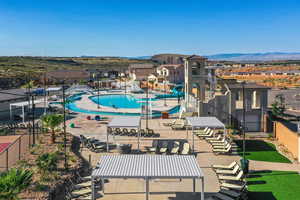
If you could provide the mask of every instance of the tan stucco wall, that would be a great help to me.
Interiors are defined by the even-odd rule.
[[[293,155],[293,157],[299,161],[299,134],[290,130],[280,122],[275,122],[274,125],[274,130],[275,136],[279,143],[283,144]]]

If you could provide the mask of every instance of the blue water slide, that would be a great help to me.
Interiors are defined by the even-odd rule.
[[[184,92],[182,92],[183,90],[183,85],[177,85],[171,90],[171,94],[162,94],[156,95],[157,100],[158,99],[171,98],[179,98],[184,97]]]

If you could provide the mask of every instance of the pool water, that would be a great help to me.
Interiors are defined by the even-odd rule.
[[[121,108],[132,109],[141,108],[142,105],[145,105],[145,102],[141,102],[146,100],[141,99],[138,99],[131,95],[119,94],[114,94],[112,95],[102,95],[98,97],[99,96],[93,96],[89,98],[95,103],[99,104],[103,106],[117,108]]]
[[[142,114],[140,113],[132,113],[116,112],[98,111],[85,109],[77,107],[76,102],[76,101],[81,99],[76,97],[81,97],[81,94],[70,96],[69,99],[73,99],[75,101],[71,101],[73,102],[67,104],[66,106],[68,109],[73,111],[76,112],[88,114],[107,115],[118,115],[135,116],[139,116]],[[174,114],[179,112],[180,108],[180,106],[176,106],[167,111],[170,114]],[[161,117],[161,112],[157,111],[153,111],[152,116],[153,117]],[[96,96],[92,96],[94,97],[90,97],[90,99],[94,99],[97,102],[98,97]],[[123,95],[116,95],[119,96],[125,96]],[[111,95],[105,95],[108,96],[113,96]],[[138,99],[135,100],[138,101]],[[140,105],[142,104],[140,103],[139,103]],[[129,94],[128,96],[130,96]],[[154,98],[153,100],[155,100]],[[138,103],[137,101],[136,103]],[[77,98],[74,98],[75,97]],[[101,100],[100,101],[101,103]]]

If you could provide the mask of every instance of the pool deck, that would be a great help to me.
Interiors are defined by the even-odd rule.
[[[200,181],[196,181],[196,194],[192,194],[192,180],[166,179],[158,179],[150,181],[150,199],[153,200],[180,200],[178,199],[187,200],[200,199],[201,186]],[[199,165],[203,171],[205,179],[205,192],[206,196],[219,191],[219,183],[216,175],[210,166],[213,164],[227,164],[233,161],[239,161],[240,157],[232,155],[231,156],[225,155],[216,155],[212,153],[211,146],[205,141],[195,137],[195,151],[197,154],[197,160]],[[105,195],[96,199],[107,200],[125,200],[129,199],[134,200],[145,199],[145,182],[141,179],[109,179],[105,186]],[[191,145],[192,143],[192,135],[190,130],[187,134],[186,130],[173,130],[169,127],[164,126],[163,123],[172,121],[172,119],[151,119],[149,122],[149,128],[153,128],[155,132],[160,134],[160,138],[141,138],[141,150],[145,150],[145,146],[151,146],[153,139],[187,139]],[[76,128],[68,128],[67,130],[73,134],[78,135],[82,134],[86,136],[94,137],[101,140],[106,141],[106,124],[102,124],[94,120],[87,120],[85,115],[78,114],[76,118],[71,119],[68,123],[75,122]],[[109,136],[109,141],[116,144],[133,144],[133,150],[137,148],[137,137],[119,136]],[[96,153],[92,152],[87,149],[83,149],[82,154],[88,161],[90,155],[92,167],[96,165],[102,155],[111,154],[118,154],[118,150],[112,150],[111,153]],[[142,128],[145,128],[145,119],[142,122]],[[103,195],[101,191],[99,195]]]
[[[75,103],[78,108],[93,111],[112,112],[131,113],[140,113],[141,111],[141,109],[140,108],[136,109],[132,109],[118,108],[107,107],[100,105],[98,109],[98,104],[95,103],[91,100],[88,98],[93,95],[82,95],[81,98],[82,96],[81,100],[76,101]],[[154,101],[153,104],[152,110],[161,111],[165,111],[169,110],[174,107],[178,105],[177,99],[166,99],[166,102],[167,106],[164,105],[164,99],[159,99],[161,100]],[[141,98],[140,94],[136,94],[140,96]],[[106,93],[109,94],[111,93]]]

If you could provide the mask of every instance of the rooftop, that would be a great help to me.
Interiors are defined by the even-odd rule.
[[[246,82],[244,87],[248,89],[270,89],[269,87],[261,85],[259,85],[255,83],[248,83]],[[228,87],[231,89],[239,89],[243,88],[243,87],[242,83],[236,83],[232,84],[228,84]]]

